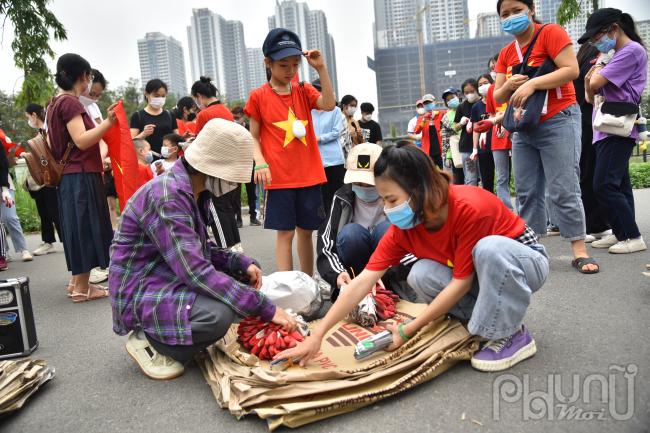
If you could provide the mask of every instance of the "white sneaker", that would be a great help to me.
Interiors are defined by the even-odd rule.
[[[33,256],[32,255],[28,250],[24,250],[21,254],[22,254],[22,261],[25,262],[31,261],[33,260]]]
[[[107,280],[108,278],[108,273],[109,275],[108,269],[102,269],[98,267],[91,270],[90,274],[89,281],[92,284],[98,284]]]
[[[595,241],[591,243],[592,248],[597,248],[602,249],[609,248],[614,245],[618,243],[618,241],[615,235],[611,234],[609,235],[604,236],[599,240]]]
[[[39,247],[34,250],[34,256],[40,256],[55,252],[54,247],[52,244],[43,242]]]
[[[597,240],[598,239],[594,236],[590,234],[587,234],[584,241],[586,242],[584,243],[591,243]]]
[[[614,245],[609,248],[609,253],[614,254],[627,254],[646,250],[647,248],[645,243],[642,237],[635,239],[630,239],[623,241],[621,241]]]
[[[606,236],[614,234],[613,233],[611,229],[605,231],[596,233],[591,233],[591,235],[595,237],[597,239],[601,239]]]
[[[138,339],[135,332],[130,331],[126,345],[126,349],[130,356],[137,362],[143,373],[151,379],[160,380],[170,380],[181,376],[184,372],[184,366],[180,363],[169,357],[160,354],[151,346],[147,340]]]
[[[244,251],[242,243],[241,242],[236,244],[231,247],[230,248],[231,251],[236,253],[243,254],[244,254]]]

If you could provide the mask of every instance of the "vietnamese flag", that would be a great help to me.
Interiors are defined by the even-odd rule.
[[[114,110],[117,117],[117,121],[107,133],[102,137],[108,147],[108,154],[111,160],[113,171],[116,190],[118,194],[121,209],[125,208],[126,204],[130,198],[142,185],[139,174],[138,167],[138,161],[130,131],[129,125],[123,105],[123,101],[119,101],[115,107]]]

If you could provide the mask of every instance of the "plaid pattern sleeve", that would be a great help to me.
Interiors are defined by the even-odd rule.
[[[241,316],[256,315],[270,321],[275,313],[275,306],[263,294],[235,280],[246,280],[246,270],[254,260],[238,254],[214,250],[209,243],[206,228],[193,195],[189,177],[180,161],[165,175],[156,178],[142,187],[128,203],[111,247],[111,262],[109,276],[109,285],[113,314],[113,328],[116,333],[123,335],[130,330],[141,329],[162,343],[174,345],[192,345],[192,336],[189,318],[194,300],[198,294],[221,300]]]
[[[533,245],[538,243],[538,237],[532,228],[531,228],[527,225],[525,225],[525,229],[523,234],[517,238],[515,240],[525,245]]]

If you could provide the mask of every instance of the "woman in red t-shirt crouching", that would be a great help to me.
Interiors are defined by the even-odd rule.
[[[549,271],[548,256],[533,231],[492,193],[476,187],[450,185],[448,176],[437,169],[429,157],[407,141],[383,150],[374,168],[376,187],[385,204],[384,211],[392,224],[382,239],[366,267],[344,290],[328,313],[306,341],[295,348],[278,354],[277,358],[299,357],[303,365],[320,350],[321,340],[328,330],[355,308],[391,266],[399,265],[401,257],[409,253],[420,259],[412,268],[408,276],[408,284],[430,304],[422,314],[409,323],[392,328],[394,342],[387,350],[395,350],[427,324],[449,313],[467,322],[469,333],[488,339],[482,349],[472,357],[472,366],[483,371],[502,371],[535,354],[536,346],[528,330],[522,323],[532,295],[544,284]]]
[[[546,91],[546,102],[540,113],[539,123],[533,131],[511,133],[512,156],[520,216],[540,235],[547,235],[547,207],[552,210],[554,223],[559,226],[561,235],[572,243],[573,265],[579,272],[586,274],[598,273],[599,268],[595,260],[587,254],[585,240],[586,236],[585,217],[579,184],[579,164],[581,149],[581,113],[576,101],[575,91],[572,81],[579,76],[579,68],[570,38],[562,27],[556,24],[543,25],[535,21],[535,8],[533,0],[498,0],[497,7],[504,32],[511,34],[516,39],[501,50],[494,69],[497,73],[494,94],[496,104],[508,103],[518,110],[527,109],[526,102],[536,91]],[[545,75],[532,77],[517,72],[525,57],[531,43],[533,43],[529,56],[525,63],[532,67],[540,67],[549,58],[557,69]],[[551,203],[546,203],[546,195]]]

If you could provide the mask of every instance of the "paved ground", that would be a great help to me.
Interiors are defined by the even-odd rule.
[[[645,252],[623,257],[612,256],[602,251],[593,251],[603,268],[599,276],[582,276],[569,267],[569,245],[556,237],[544,241],[552,255],[551,274],[545,286],[533,299],[527,321],[537,341],[538,355],[510,370],[510,387],[505,385],[493,391],[494,380],[508,377],[474,371],[468,364],[459,365],[432,382],[368,408],[302,428],[310,432],[464,432],[650,432],[650,346],[647,331],[650,327],[650,280],[640,274],[650,260],[650,253]],[[31,263],[12,263],[2,277],[25,275],[30,277],[40,347],[34,355],[56,367],[57,375],[21,412],[0,423],[2,432],[211,432],[263,432],[267,428],[262,421],[250,417],[239,422],[219,408],[197,367],[192,366],[183,377],[171,382],[155,382],[144,377],[124,350],[125,339],[112,334],[108,300],[74,305],[63,295],[67,279],[63,254],[58,253],[39,258]],[[558,421],[558,408],[549,416],[547,404],[558,405],[562,401],[550,395],[547,401],[538,391],[548,391],[548,376],[558,375],[564,395],[570,395],[573,374],[581,387],[586,376],[592,374],[608,376],[611,365],[629,366],[633,378],[633,414],[628,420],[615,422],[605,401],[616,402],[616,412],[623,415],[627,408],[627,389],[623,376],[617,375],[616,386],[610,379],[605,400],[580,392],[576,407],[602,412],[607,420]],[[245,227],[242,232],[245,247],[259,259],[267,271],[274,268],[273,237],[260,228]],[[650,190],[636,192],[637,212],[642,231],[650,238]],[[513,391],[525,395],[513,404],[493,397]],[[494,402],[499,402],[499,420],[493,418]],[[30,247],[34,248],[40,240],[37,236],[29,236]],[[536,413],[545,420],[529,420]]]

